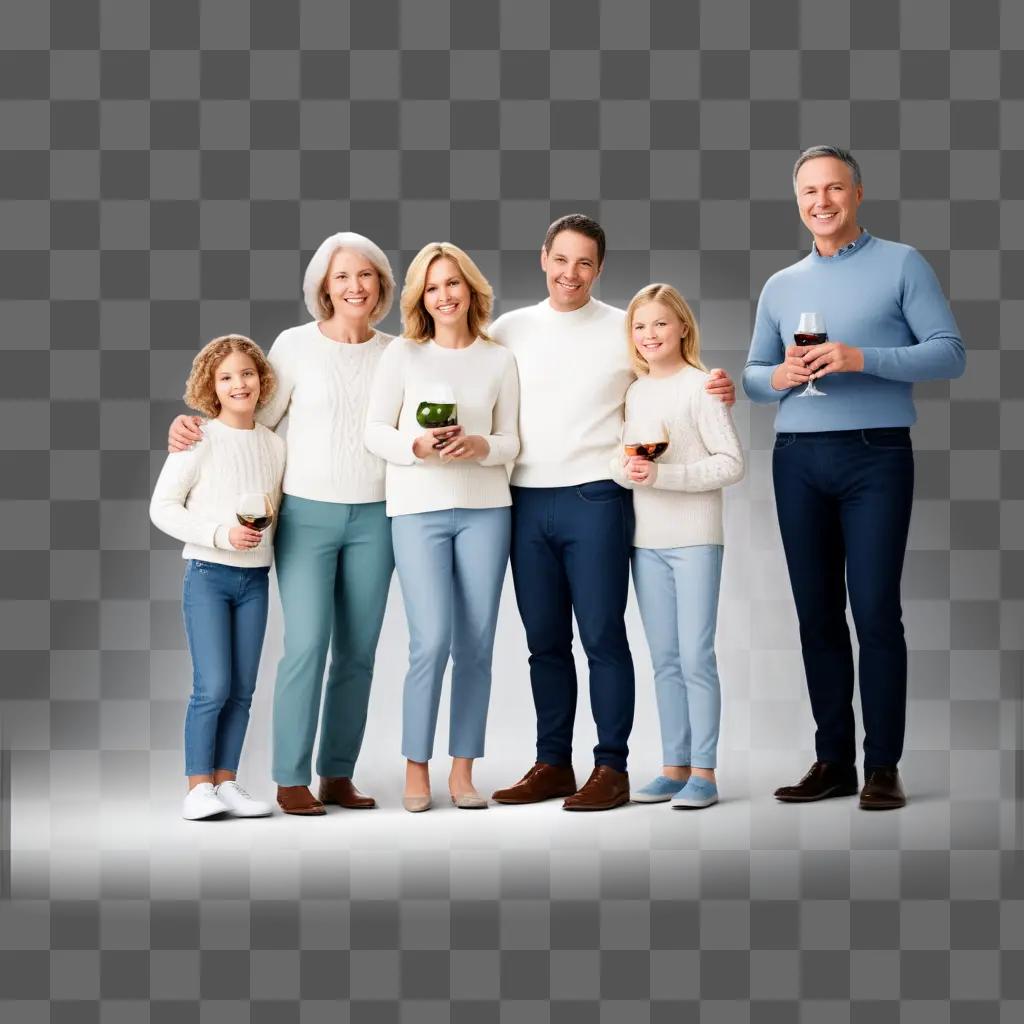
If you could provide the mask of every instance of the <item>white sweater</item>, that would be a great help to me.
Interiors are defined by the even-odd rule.
[[[528,487],[560,487],[609,478],[609,457],[619,445],[625,392],[634,378],[627,342],[624,312],[592,298],[583,308],[570,312],[557,312],[547,301],[502,315],[490,328],[493,337],[515,354],[521,386],[520,415],[521,450],[511,477],[513,485]]]
[[[229,530],[238,524],[236,516],[238,498],[245,493],[264,493],[270,495],[275,509],[279,508],[282,476],[285,468],[285,442],[259,423],[254,430],[234,429],[216,419],[203,425],[204,441],[188,450],[168,455],[155,486],[150,507],[150,519],[163,532],[185,543],[183,558],[202,560],[240,567],[268,566],[272,563],[274,523],[263,531],[263,538],[256,548],[243,551],[234,549],[227,538]]]
[[[358,504],[384,500],[384,464],[364,448],[363,437],[367,405],[376,368],[392,337],[379,333],[363,344],[343,344],[324,337],[315,321],[282,331],[267,354],[279,382],[272,400],[256,414],[259,422],[273,429],[288,413],[287,460],[283,489],[286,494],[319,501]]]
[[[458,508],[489,508],[511,505],[507,467],[519,450],[517,427],[519,392],[515,361],[505,348],[479,338],[464,349],[447,349],[431,341],[416,343],[400,337],[394,340],[382,357],[370,399],[365,434],[367,449],[386,460],[386,512],[390,516]],[[457,403],[458,422],[466,435],[482,435],[491,449],[483,460],[422,460],[413,454],[413,440],[425,431],[414,419],[419,402],[431,400],[430,385],[436,382],[450,385]]]
[[[627,479],[622,462],[625,453],[620,447],[610,466],[617,482],[633,489],[636,524],[634,546],[640,548],[667,548],[724,543],[722,512],[722,488],[741,479],[744,469],[742,450],[728,407],[704,390],[708,374],[689,366],[668,378],[639,377],[626,394],[626,421],[636,417],[663,421],[668,431],[668,448],[655,464],[656,475],[652,485],[636,485]]]

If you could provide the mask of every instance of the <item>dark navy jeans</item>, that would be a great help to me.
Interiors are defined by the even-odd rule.
[[[594,750],[594,763],[625,771],[634,709],[634,671],[624,623],[634,522],[631,493],[609,479],[553,489],[513,487],[511,565],[517,601],[530,652],[530,676],[537,717],[537,760],[554,765],[571,765],[573,728],[577,701],[577,680],[572,648],[574,612],[589,665],[591,706],[597,728],[598,743]]]
[[[897,765],[903,752],[908,664],[899,592],[912,505],[914,464],[909,428],[880,428],[860,430],[777,434],[773,457],[773,472],[777,511],[799,623],[804,665],[816,731],[817,759],[852,766],[856,760],[853,708],[854,666],[845,612],[848,593],[859,645],[859,682],[864,732],[864,769]]]

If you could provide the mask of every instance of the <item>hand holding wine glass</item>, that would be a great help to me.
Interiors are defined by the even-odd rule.
[[[622,440],[625,459],[626,474],[631,482],[642,485],[648,485],[654,482],[657,471],[655,461],[668,449],[668,430],[666,425],[661,419],[634,416],[627,420],[623,427]]]
[[[248,492],[239,495],[236,505],[236,515],[239,525],[229,530],[229,541],[237,550],[250,550],[258,546],[262,541],[262,533],[273,521],[275,513],[273,503],[268,494],[259,492]]]

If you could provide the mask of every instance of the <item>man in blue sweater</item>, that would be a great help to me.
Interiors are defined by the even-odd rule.
[[[911,388],[914,382],[959,377],[965,366],[965,349],[947,302],[928,262],[911,246],[875,238],[857,224],[857,212],[863,196],[860,169],[852,154],[836,146],[815,146],[803,152],[794,167],[794,186],[801,219],[814,238],[807,257],[770,277],[761,294],[742,386],[753,402],[779,402],[772,467],[778,518],[799,620],[802,652],[816,732],[816,762],[799,783],[776,790],[779,801],[800,802],[858,793],[853,708],[854,665],[845,612],[848,591],[859,644],[859,679],[864,732],[864,779],[859,805],[866,809],[896,808],[906,803],[898,772],[905,731],[907,656],[901,615],[900,582],[912,505],[914,464],[909,428],[916,420]],[[792,343],[803,312],[823,314],[829,340],[811,345]],[[824,397],[803,396],[805,384],[821,380]]]

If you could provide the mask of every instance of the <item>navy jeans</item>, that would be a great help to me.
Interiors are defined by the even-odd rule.
[[[530,651],[530,676],[537,718],[537,761],[557,765],[571,765],[573,729],[577,697],[577,679],[572,650],[572,620],[574,612],[589,665],[591,706],[597,728],[598,742],[594,750],[594,763],[625,771],[634,709],[634,671],[624,623],[634,519],[631,493],[609,479],[553,489],[513,487],[511,562],[515,592]]]
[[[854,665],[845,612],[848,591],[859,644],[859,682],[864,732],[864,769],[897,765],[902,754],[905,729],[907,662],[900,595],[900,584],[913,498],[914,463],[909,428],[880,428],[860,430],[777,434],[773,457],[773,473],[778,517],[799,623],[804,665],[816,731],[817,759],[850,766],[856,761],[853,709]]]
[[[246,568],[192,559],[188,561],[183,580],[183,610],[185,630],[193,665],[193,689],[185,718],[185,775],[212,774],[217,769],[236,771],[248,722],[267,620],[269,567]]]

